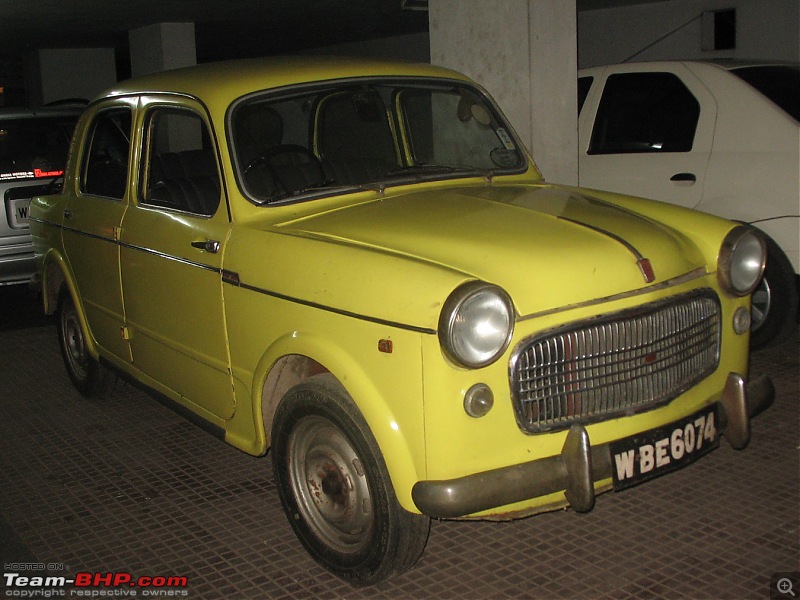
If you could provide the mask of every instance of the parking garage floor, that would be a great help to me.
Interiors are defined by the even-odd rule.
[[[141,390],[119,380],[102,399],[86,400],[73,389],[61,363],[53,322],[41,316],[20,289],[0,288],[0,552],[3,563],[2,597],[21,597],[43,587],[11,585],[8,574],[76,577],[80,572],[100,576],[100,588],[54,587],[50,597],[151,595],[207,599],[263,598],[475,598],[790,598],[800,592],[800,507],[798,335],[778,347],[752,354],[752,374],[770,373],[777,387],[776,404],[752,422],[752,441],[744,451],[734,451],[723,441],[719,449],[687,468],[627,491],[600,495],[592,513],[561,511],[505,523],[434,521],[425,553],[413,571],[374,588],[353,588],[320,569],[298,544],[282,512],[268,459],[247,456],[183,420]],[[186,577],[186,588],[102,587],[108,573],[145,577]],[[786,576],[793,586],[788,588],[778,591],[775,583]]]

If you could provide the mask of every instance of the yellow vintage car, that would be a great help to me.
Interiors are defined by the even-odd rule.
[[[737,449],[748,444],[750,417],[772,400],[770,379],[748,382],[749,297],[764,269],[764,244],[755,230],[725,220],[663,203],[547,183],[488,93],[462,74],[433,66],[362,60],[279,58],[202,65],[126,81],[89,104],[75,132],[62,194],[34,198],[29,212],[46,312],[55,314],[67,374],[84,395],[98,394],[109,372],[123,373],[237,448],[254,455],[270,454],[283,508],[299,539],[317,562],[353,584],[372,584],[412,567],[426,544],[431,519],[509,519],[569,506],[587,512],[600,491],[626,488],[685,465],[718,446],[721,434]]]

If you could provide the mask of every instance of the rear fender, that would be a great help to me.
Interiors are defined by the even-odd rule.
[[[64,287],[71,296],[78,313],[88,352],[92,358],[99,361],[99,355],[96,343],[88,326],[83,305],[80,296],[76,293],[77,287],[63,257],[55,249],[50,249],[44,257],[42,271],[42,298],[44,314],[52,315],[57,311],[59,295]]]

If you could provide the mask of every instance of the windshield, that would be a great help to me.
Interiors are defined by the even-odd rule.
[[[70,139],[78,117],[66,116],[7,119],[0,120],[0,181],[56,177],[63,175]]]
[[[238,103],[231,113],[229,131],[240,184],[245,194],[257,203],[269,203],[309,194],[324,194],[368,187],[381,187],[422,180],[472,176],[491,176],[522,171],[526,166],[526,160],[511,132],[488,99],[475,89],[451,82],[437,83],[404,80],[399,82],[370,80],[366,83],[340,82],[301,91],[252,96]]]
[[[733,69],[732,72],[757,90],[782,109],[800,123],[800,66],[780,65],[773,66],[758,66]]]

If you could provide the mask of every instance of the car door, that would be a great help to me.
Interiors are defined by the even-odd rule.
[[[689,207],[695,207],[702,201],[704,181],[713,141],[716,106],[710,92],[680,62],[669,66],[621,65],[594,72],[593,80],[579,117],[579,185],[658,199]]]
[[[92,108],[91,122],[77,151],[81,152],[79,176],[73,190],[65,190],[67,197],[63,213],[62,232],[65,255],[70,264],[78,296],[83,307],[91,334],[102,351],[126,362],[130,362],[130,350],[124,335],[125,315],[120,283],[119,258],[119,227],[128,206],[128,174],[130,166],[132,107],[130,100],[118,99]]]
[[[222,298],[222,255],[230,224],[227,205],[224,201],[216,152],[204,112],[198,104],[158,97],[142,99],[140,123],[142,148],[134,200],[122,223],[120,265],[127,324],[134,366],[153,380],[154,387],[163,387],[191,402],[195,411],[225,419],[232,415],[234,407]]]

